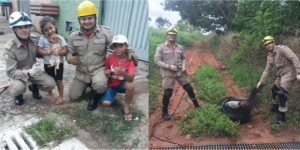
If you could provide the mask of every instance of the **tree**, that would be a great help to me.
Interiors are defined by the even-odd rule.
[[[213,31],[217,31],[222,29],[226,31],[228,30],[232,30],[232,21],[234,18],[234,13],[236,12],[236,8],[235,4],[237,3],[237,0],[227,1],[220,1],[222,0],[214,1],[182,1],[166,0],[163,4],[165,10],[175,11],[179,11],[180,15],[184,21],[186,18],[190,23],[190,24],[194,26],[201,27],[206,32]]]
[[[277,39],[282,35],[296,36],[300,36],[300,15],[298,12],[300,9],[300,3],[297,1],[254,1],[256,2],[250,1],[239,1],[237,5],[237,12],[233,22],[237,29],[240,33],[240,37],[246,40],[244,44],[245,46],[249,46],[253,43],[261,44],[261,39],[266,36],[270,35]]]
[[[168,19],[166,18],[165,18],[160,17],[156,18],[156,26],[159,28],[163,28],[165,26],[170,27],[172,25]]]
[[[179,30],[182,31],[188,31],[196,30],[200,29],[190,24],[188,20],[179,20],[175,26],[174,27]]]

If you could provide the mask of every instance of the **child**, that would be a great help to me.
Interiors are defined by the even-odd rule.
[[[135,74],[136,67],[133,60],[129,61],[127,56],[125,52],[129,45],[128,46],[127,38],[123,35],[118,35],[113,38],[113,39],[109,46],[114,50],[114,54],[109,55],[106,60],[105,63],[106,71],[103,73],[108,76],[109,76],[109,80],[107,86],[107,88],[101,100],[103,105],[106,106],[110,106],[110,105],[114,100],[114,98],[117,92],[120,93],[125,93],[125,98],[124,117],[126,121],[128,121],[132,120],[132,116],[129,110],[129,105],[130,105],[133,98],[134,93],[135,85],[133,82]]]
[[[62,49],[58,55],[62,56],[61,57],[61,62],[59,66],[59,70],[57,70],[57,74],[55,77],[54,71],[55,67],[48,68],[50,67],[47,66],[51,64],[49,63],[50,55],[51,54],[55,54],[55,50],[52,49],[49,53],[48,51],[48,47],[49,48],[51,44],[49,42],[50,36],[54,33],[58,34],[57,33],[56,25],[55,21],[52,17],[46,16],[39,22],[41,30],[44,35],[40,37],[39,41],[38,42],[38,51],[37,49],[38,54],[39,54],[43,55],[44,65],[44,69],[47,74],[53,77],[56,81],[59,93],[59,98],[55,101],[52,90],[48,91],[49,96],[48,99],[49,101],[54,102],[54,100],[56,105],[57,104],[61,104],[64,100],[63,95],[63,86],[62,82],[63,74],[63,56],[67,54],[67,46],[66,48],[67,43],[63,37],[59,36],[61,40],[59,42],[62,48]]]

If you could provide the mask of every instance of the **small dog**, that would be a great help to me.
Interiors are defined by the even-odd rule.
[[[59,41],[61,41],[61,40],[58,35],[54,33],[54,35],[53,33],[50,37],[49,43],[50,41],[51,45],[48,49],[48,54],[50,54],[51,50],[51,49],[55,51],[55,55],[53,54],[51,54],[50,59],[49,61],[51,65],[47,66],[50,67],[56,66],[55,69],[55,75],[56,77],[57,73],[56,69],[59,69],[59,66],[61,62],[61,56],[58,55],[59,53],[62,49],[61,45],[60,45]]]

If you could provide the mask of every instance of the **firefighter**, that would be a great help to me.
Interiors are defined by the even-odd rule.
[[[13,31],[15,33],[16,37],[9,40],[6,44],[4,49],[3,56],[6,66],[6,73],[10,80],[10,89],[11,93],[15,95],[15,105],[22,105],[24,102],[23,95],[26,91],[26,87],[28,80],[33,83],[28,86],[30,91],[32,91],[33,98],[38,99],[42,99],[42,97],[39,93],[39,89],[46,91],[52,90],[56,86],[55,82],[53,78],[42,71],[42,66],[36,62],[37,50],[37,46],[38,40],[35,35],[30,34],[30,28],[32,23],[29,17],[26,13],[22,12],[15,12],[10,15],[9,20],[10,27]]]
[[[172,27],[171,27],[166,30],[166,35],[167,41],[164,43],[158,45],[157,48],[154,58],[155,63],[160,67],[160,71],[162,75],[163,79],[163,84],[164,92],[162,102],[162,116],[165,120],[169,120],[170,116],[168,114],[168,108],[169,100],[172,95],[173,89],[175,82],[176,79],[182,87],[183,86],[184,90],[187,92],[195,107],[196,108],[201,109],[197,101],[196,96],[193,90],[193,87],[190,85],[189,80],[185,72],[186,70],[185,65],[186,67],[186,56],[183,47],[175,42],[178,33],[176,29]]]
[[[296,79],[300,82],[300,63],[299,58],[295,55],[291,49],[286,46],[282,45],[275,45],[275,41],[272,36],[266,36],[263,40],[263,44],[269,52],[267,59],[267,64],[259,82],[257,84],[257,89],[261,84],[266,84],[268,76],[273,67],[275,67],[277,71],[276,76],[277,77],[274,84],[271,89],[273,98],[273,106],[269,111],[275,112],[279,113],[277,117],[272,121],[272,124],[278,124],[286,121],[285,114],[288,110],[288,104],[287,102],[288,98],[287,96],[291,89]]]
[[[88,104],[87,109],[91,111],[97,108],[98,102],[100,95],[104,93],[107,87],[108,77],[104,74],[105,68],[105,63],[107,51],[107,47],[111,42],[114,35],[107,26],[96,25],[97,16],[97,10],[95,4],[89,1],[84,1],[77,7],[77,16],[79,21],[80,27],[73,31],[69,36],[67,60],[70,64],[76,65],[76,71],[75,78],[70,86],[69,93],[69,98],[72,100],[78,100],[85,90],[90,84],[91,90],[90,100]],[[134,59],[137,66],[137,58],[133,51],[125,53],[128,55],[129,60]]]

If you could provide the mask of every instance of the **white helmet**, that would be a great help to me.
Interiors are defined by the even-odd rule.
[[[10,29],[11,28],[12,28],[16,26],[31,25],[32,23],[29,17],[26,13],[22,12],[15,12],[11,14],[9,18]]]

